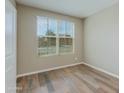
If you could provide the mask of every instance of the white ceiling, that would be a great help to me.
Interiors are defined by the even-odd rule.
[[[108,7],[118,2],[118,0],[16,0],[17,2],[18,3],[34,7],[43,9],[55,12],[58,12],[59,13],[68,15],[82,18],[89,16],[101,10],[103,10],[103,9]]]

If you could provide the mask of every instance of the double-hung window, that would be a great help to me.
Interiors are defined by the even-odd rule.
[[[56,18],[44,17],[37,17],[37,29],[38,45],[38,54],[39,56],[54,55],[64,54],[73,53],[74,51],[74,23],[68,21],[55,19]]]

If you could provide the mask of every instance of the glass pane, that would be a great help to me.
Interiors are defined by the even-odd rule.
[[[49,19],[48,22],[49,20],[48,26],[48,30],[47,35],[50,36],[56,36],[57,30],[57,21],[53,19]]]
[[[65,36],[68,37],[73,37],[73,23],[67,22],[66,23],[66,31]]]
[[[59,29],[58,27],[59,35],[60,36],[65,36],[65,28],[66,30],[65,25],[66,21],[60,21],[59,24]]]
[[[47,33],[47,17],[38,17],[37,24],[38,28],[37,26],[38,31],[37,32],[37,36],[45,36]]]
[[[43,55],[56,54],[56,38],[52,37],[39,37],[38,43],[39,41],[38,50],[38,55]]]
[[[56,54],[56,38],[52,37],[49,37],[48,40],[48,54]]]
[[[60,38],[59,41],[59,52],[62,53],[68,53],[73,51],[72,38]]]
[[[38,40],[38,45],[39,43],[38,48],[38,55],[47,55],[48,46],[48,42],[47,37],[39,37]]]

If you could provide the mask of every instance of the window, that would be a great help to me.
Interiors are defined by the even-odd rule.
[[[37,29],[38,45],[38,54],[39,56],[48,55],[54,55],[61,54],[72,53],[75,51],[73,50],[74,48],[73,44],[74,40],[74,23],[68,21],[60,20],[55,19],[46,17],[37,17]]]

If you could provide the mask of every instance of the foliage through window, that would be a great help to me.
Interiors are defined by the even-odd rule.
[[[53,18],[45,17],[37,17],[37,29],[38,45],[38,54],[39,56],[46,55],[55,55],[60,54],[73,53],[74,51],[74,45],[73,47],[74,43],[74,23],[68,21],[62,20],[58,20]]]

